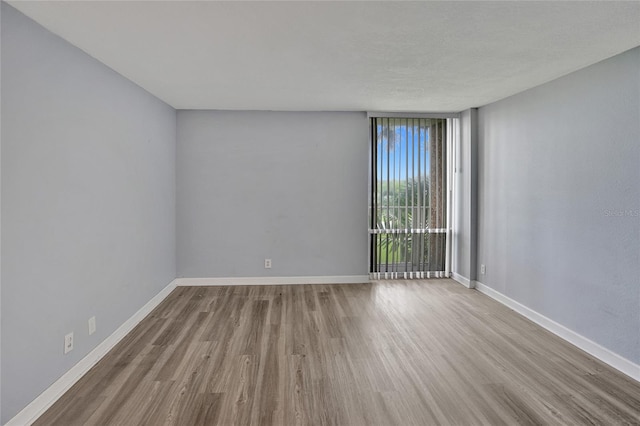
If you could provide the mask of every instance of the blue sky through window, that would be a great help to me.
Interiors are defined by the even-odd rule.
[[[410,120],[389,120],[389,124],[378,124],[377,128],[378,140],[377,176],[379,181],[403,181],[414,178],[415,179],[422,178],[430,173],[429,132],[427,127],[416,122],[415,126]]]

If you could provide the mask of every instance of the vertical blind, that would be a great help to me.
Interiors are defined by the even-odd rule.
[[[371,138],[370,225],[370,274],[372,279],[425,278],[448,276],[447,240],[448,236],[447,157],[447,124],[450,119],[432,118],[393,118],[377,117],[370,119]]]

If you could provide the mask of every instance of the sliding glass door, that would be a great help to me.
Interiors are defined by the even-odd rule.
[[[411,118],[375,117],[370,119],[371,137],[370,224],[369,228],[370,242],[370,274],[373,279],[420,278],[443,277],[449,275],[448,237],[449,207],[447,168],[448,162],[447,147],[450,143],[450,128],[455,120],[444,118]]]

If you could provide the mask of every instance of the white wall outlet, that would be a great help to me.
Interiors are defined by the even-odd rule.
[[[73,332],[72,332],[64,336],[64,354],[66,354],[72,350],[73,350],[74,344],[74,336]]]
[[[270,259],[265,259],[264,262],[264,268],[267,269],[271,269],[272,265],[272,260]]]
[[[95,316],[92,316],[88,321],[88,331],[89,335],[92,335],[96,330],[96,320]]]
[[[481,264],[480,267],[480,272],[481,274],[485,274],[486,272],[486,268],[484,264]]]

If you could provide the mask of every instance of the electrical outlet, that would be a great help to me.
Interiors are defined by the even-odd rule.
[[[74,344],[74,336],[73,332],[72,332],[64,336],[64,354],[66,354],[72,350],[73,350]]]
[[[481,274],[485,274],[486,272],[486,268],[484,264],[481,264],[480,268],[480,272]]]
[[[92,335],[96,330],[96,320],[95,316],[92,316],[88,321],[88,331],[89,335]]]
[[[272,265],[272,260],[270,259],[265,259],[264,262],[264,268],[267,269],[271,269]]]

